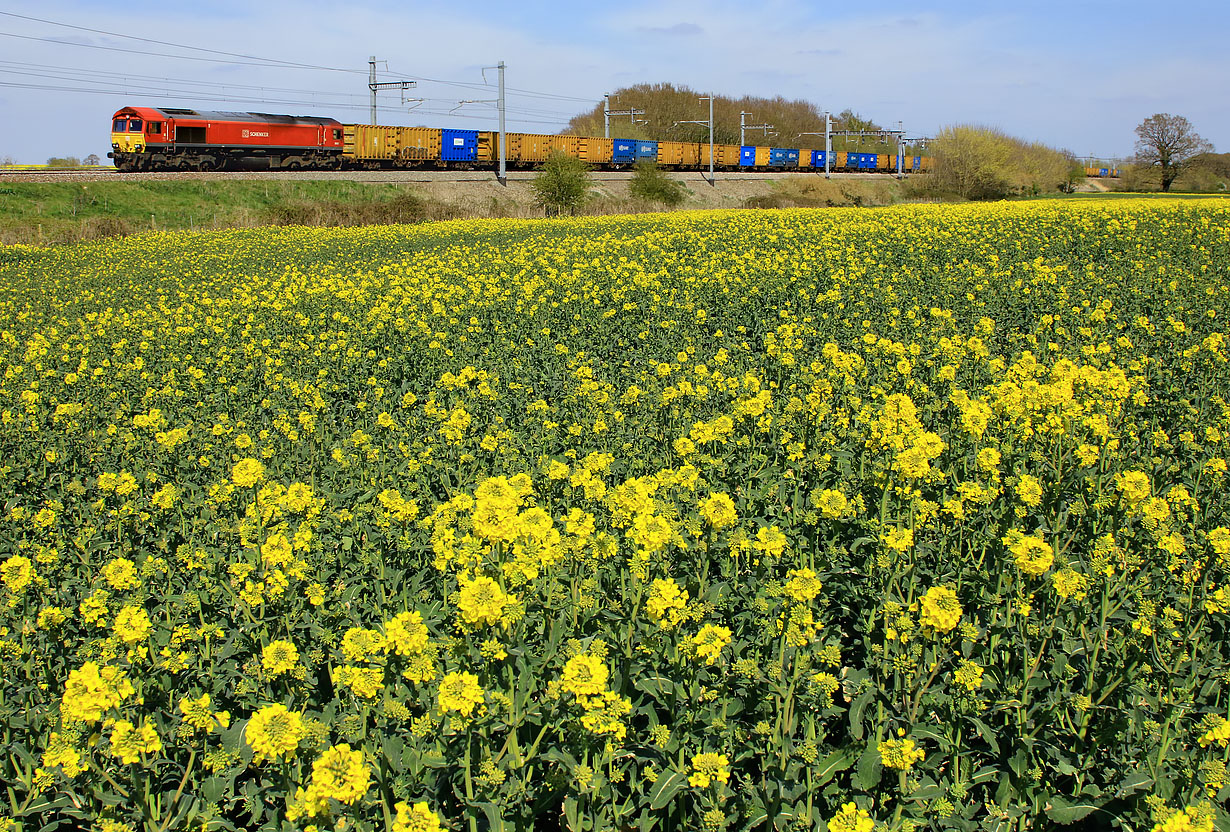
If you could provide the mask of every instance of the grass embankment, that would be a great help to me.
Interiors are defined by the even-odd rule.
[[[404,223],[464,217],[540,217],[526,181],[513,181],[506,189],[493,182],[435,182],[414,184],[331,181],[190,180],[184,181],[53,183],[0,182],[0,243],[48,244],[85,241],[151,230],[196,230],[277,225],[348,226]],[[904,200],[903,191],[898,180],[826,180],[801,174],[797,180],[719,179],[715,189],[700,181],[686,180],[686,198],[680,208],[760,208],[888,205]],[[630,199],[625,181],[595,181],[594,194],[582,213],[599,215],[640,212],[662,208]]]
[[[42,243],[71,242],[123,235],[145,230],[185,230],[294,224],[317,225],[350,225],[407,222],[455,216],[417,191],[397,184],[337,182],[233,181],[156,182],[26,183],[0,183],[0,243]]]

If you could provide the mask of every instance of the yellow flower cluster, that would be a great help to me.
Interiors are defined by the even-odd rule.
[[[960,621],[963,609],[954,591],[946,586],[937,586],[929,589],[919,601],[920,609],[919,622],[922,626],[931,628],[938,633],[946,633],[954,629]]]
[[[691,786],[698,789],[705,789],[716,783],[724,785],[730,782],[730,762],[725,754],[709,752],[695,754],[691,759],[691,772],[688,779]]]
[[[912,738],[891,738],[878,743],[877,749],[880,755],[882,764],[888,768],[910,771],[915,764],[923,761],[927,755],[922,748],[917,746]]]
[[[299,744],[307,734],[302,715],[289,709],[280,703],[275,703],[262,708],[252,715],[244,729],[244,738],[253,751],[254,761],[277,760],[294,755]]]

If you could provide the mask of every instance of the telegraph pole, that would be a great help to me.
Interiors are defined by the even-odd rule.
[[[376,67],[377,61],[374,55],[369,58],[369,86],[371,98],[370,105],[370,122],[373,126],[377,124],[377,90],[384,89],[398,89],[403,91],[417,86],[417,82],[405,80],[390,82],[376,82]],[[403,95],[403,104],[405,100]]]

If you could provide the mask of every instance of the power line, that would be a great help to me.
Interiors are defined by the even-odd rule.
[[[241,58],[279,64],[292,67],[313,69],[323,71],[354,73],[362,71],[349,69],[322,66],[229,52],[124,34],[8,12],[0,11],[1,15],[87,32],[177,48],[203,52],[237,58]]]
[[[282,106],[327,107],[337,109],[362,111],[367,109],[367,105],[325,101],[296,101],[284,99],[226,96],[212,96],[193,90],[169,90],[146,93],[154,97],[175,98],[180,100],[275,105]],[[0,81],[0,87],[9,88],[106,95],[132,95],[131,90],[110,88],[89,88],[78,86],[68,86]],[[453,119],[488,121],[493,119],[495,115],[470,115],[437,109],[417,108],[411,111],[418,115],[433,115]],[[562,121],[547,121],[538,119],[518,117],[518,123],[548,126],[558,126]],[[391,112],[402,112],[398,107],[380,106],[380,110]],[[520,114],[519,110],[510,109],[509,113]]]
[[[155,52],[94,44],[80,43],[53,38],[0,32],[0,36],[28,40],[44,42],[59,45],[157,57],[161,57],[229,65],[250,66],[273,68],[303,68],[301,67],[283,66],[273,63],[256,63],[249,61],[234,61],[195,56]]]
[[[325,66],[200,47],[104,30],[8,12],[0,11],[0,15],[87,32],[164,46],[244,59],[240,61],[222,61],[217,59],[135,50],[91,44],[82,44],[50,38],[4,33],[0,34],[12,37],[59,44],[154,56],[223,63],[234,65],[267,66],[274,68],[294,68],[355,74],[366,74],[359,70]],[[509,88],[508,92],[514,92],[521,96],[592,103],[594,99],[576,97],[530,90]],[[424,81],[474,89],[485,89],[486,85],[468,82],[431,78],[415,73],[396,73],[405,76],[413,76]]]
[[[97,85],[102,80],[134,90],[155,90],[172,89],[163,84],[186,85],[189,89],[182,91],[188,95],[200,95],[190,87],[207,87],[213,90],[247,90],[265,93],[280,93],[289,95],[342,97],[350,100],[352,105],[358,105],[360,95],[334,91],[282,87],[229,82],[203,81],[197,79],[126,73],[121,75],[108,71],[78,67],[0,60],[0,74],[27,76]],[[561,123],[571,119],[572,113],[529,107],[510,107],[509,111],[522,115],[544,117],[558,117]],[[415,100],[450,105],[458,103],[454,98],[424,97]],[[252,97],[252,100],[264,103],[280,103],[268,98]],[[240,97],[232,93],[228,101]],[[383,107],[392,112],[399,107]]]

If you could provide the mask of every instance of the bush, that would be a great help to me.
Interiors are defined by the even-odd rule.
[[[1070,180],[1069,161],[1061,152],[1039,143],[1029,143],[992,128],[973,126],[956,126],[943,129],[933,144],[935,164],[934,177],[936,187],[942,191],[949,191],[968,199],[997,199],[1020,194],[1034,195],[1062,190]]]
[[[556,151],[539,168],[539,174],[531,184],[536,204],[544,210],[549,217],[565,214],[574,214],[591,198],[590,188],[591,182],[586,164],[581,160]]]
[[[672,179],[652,161],[646,160],[635,163],[633,176],[629,183],[629,193],[635,199],[650,203],[656,203],[671,207],[679,205],[685,199],[685,189],[683,184]]]
[[[55,168],[64,167],[77,167],[81,166],[81,162],[79,158],[75,157],[52,157],[47,160],[47,166]]]

